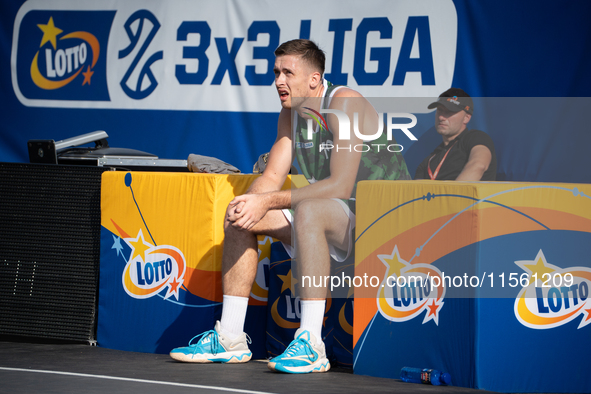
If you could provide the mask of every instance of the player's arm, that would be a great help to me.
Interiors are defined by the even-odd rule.
[[[291,206],[291,190],[280,191],[291,168],[292,158],[291,125],[291,110],[282,109],[278,122],[278,132],[276,140],[270,152],[268,162],[263,174],[253,182],[246,194],[236,197],[230,202],[227,214],[229,220],[235,227],[249,229],[258,223],[269,210],[287,208]]]
[[[342,139],[343,133],[339,132],[339,123],[337,117],[330,113],[326,117],[329,127],[333,132],[333,147],[331,151],[330,167],[331,175],[327,178],[300,189],[292,191],[292,203],[293,207],[305,199],[318,198],[332,198],[349,199],[355,184],[362,151],[359,147],[363,142],[355,134],[353,130],[354,113],[357,113],[361,132],[368,135],[376,132],[378,125],[378,116],[373,107],[358,93],[350,89],[340,89],[332,99],[330,108],[340,110],[346,113],[350,120],[350,131],[348,139]]]
[[[488,169],[492,159],[492,155],[490,149],[484,145],[476,145],[471,149],[468,161],[461,172],[456,179],[456,181],[480,181],[484,173]]]
[[[279,115],[278,124],[278,131],[276,140],[271,149],[268,159],[267,165],[262,175],[254,181],[247,192],[249,194],[262,193],[276,191],[280,190],[283,185],[290,170],[292,161],[291,121],[291,111],[283,108]]]

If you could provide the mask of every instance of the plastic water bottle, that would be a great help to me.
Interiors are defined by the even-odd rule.
[[[429,384],[434,385],[447,385],[451,384],[451,377],[449,373],[443,373],[440,371],[432,369],[426,369],[408,367],[404,367],[401,371],[401,378],[404,382],[417,383]]]

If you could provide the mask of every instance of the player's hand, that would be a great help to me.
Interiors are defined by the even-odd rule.
[[[236,215],[240,213],[242,211],[244,204],[243,202],[241,203],[232,200],[229,205],[226,214],[227,219],[231,222],[235,222],[238,218]]]
[[[227,219],[231,222],[233,226],[240,229],[249,230],[257,224],[264,216],[268,210],[264,204],[264,200],[261,195],[253,194],[247,194],[236,197],[229,204],[228,214]]]

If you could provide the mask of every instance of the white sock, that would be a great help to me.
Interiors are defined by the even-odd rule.
[[[220,322],[222,333],[231,339],[234,340],[244,332],[244,326],[246,315],[249,298],[247,297],[243,297],[224,295],[223,298],[222,314]]]
[[[318,344],[322,341],[322,328],[325,311],[326,300],[301,300],[301,319],[300,328],[311,332],[317,339]]]

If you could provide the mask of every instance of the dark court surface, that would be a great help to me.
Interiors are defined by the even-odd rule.
[[[455,387],[441,387],[407,383],[398,380],[356,375],[347,370],[335,369],[328,372],[300,375],[281,374],[268,371],[265,361],[251,361],[245,364],[188,364],[175,362],[166,355],[120,351],[81,344],[59,343],[34,343],[11,339],[0,339],[0,393],[106,393],[110,394],[123,393],[159,394],[166,393],[184,394],[227,393],[446,393],[487,393],[486,391]]]

